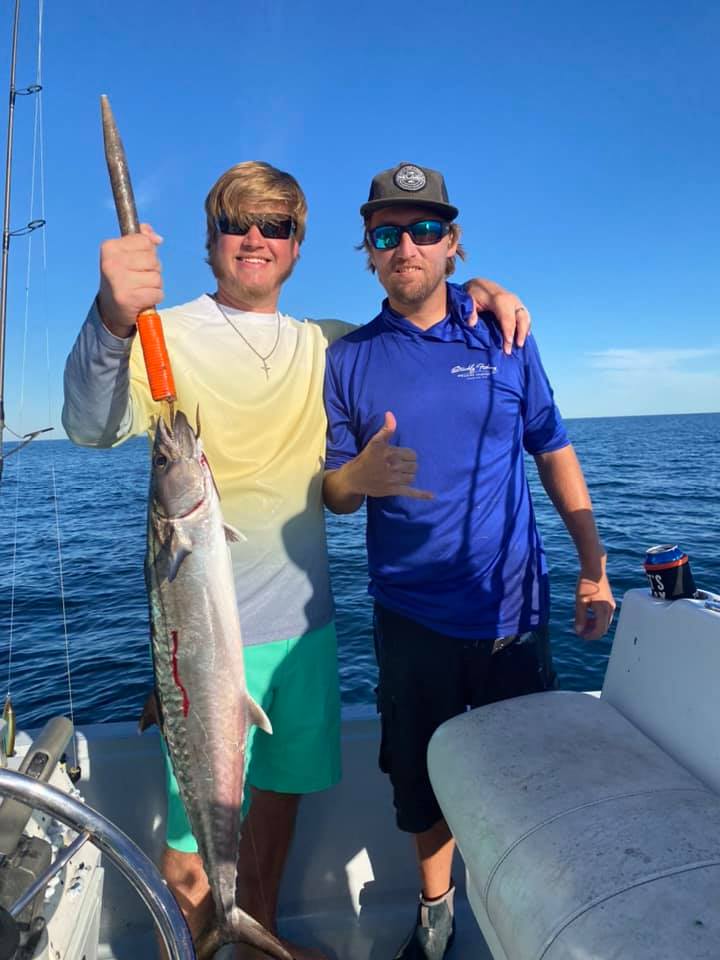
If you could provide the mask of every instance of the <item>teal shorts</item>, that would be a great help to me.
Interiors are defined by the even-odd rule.
[[[247,687],[250,694],[264,709],[272,724],[273,734],[269,735],[253,726],[249,732],[246,754],[245,813],[249,804],[249,786],[276,792],[303,794],[323,790],[337,783],[341,775],[340,748],[340,701],[335,624],[331,623],[302,637],[245,647],[244,654]],[[169,757],[163,741],[166,764],[168,805],[166,825],[167,846],[182,852],[197,852],[197,846],[183,806]]]

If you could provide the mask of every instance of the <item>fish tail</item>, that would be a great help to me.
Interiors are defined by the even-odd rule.
[[[238,907],[234,907],[227,923],[206,929],[195,945],[197,960],[210,960],[219,949],[226,944],[238,942],[246,943],[279,960],[293,960],[291,955],[274,935],[257,921]]]

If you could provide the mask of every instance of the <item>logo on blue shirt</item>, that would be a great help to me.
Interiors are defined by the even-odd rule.
[[[476,362],[466,365],[456,365],[451,368],[450,373],[461,379],[487,379],[491,376],[497,373],[497,366],[489,364]]]

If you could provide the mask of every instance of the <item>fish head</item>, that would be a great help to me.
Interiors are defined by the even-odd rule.
[[[157,512],[170,519],[186,516],[204,501],[208,487],[209,469],[199,437],[190,425],[184,413],[178,410],[169,427],[161,415],[158,419],[152,453],[151,482],[152,499]]]

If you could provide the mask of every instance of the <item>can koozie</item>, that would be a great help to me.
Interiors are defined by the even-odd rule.
[[[690,568],[688,556],[676,545],[655,545],[646,551],[644,568],[648,578],[653,596],[666,600],[672,600],[695,597],[696,588]]]

